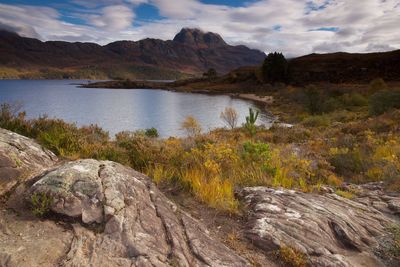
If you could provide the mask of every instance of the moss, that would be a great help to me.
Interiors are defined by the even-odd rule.
[[[15,163],[18,168],[19,168],[21,167],[23,163],[22,162],[15,154],[11,154],[10,156],[12,160],[14,160]]]

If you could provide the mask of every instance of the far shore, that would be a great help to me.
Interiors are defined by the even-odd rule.
[[[219,91],[215,91],[204,89],[200,89],[186,88],[185,83],[181,84],[181,82],[177,81],[172,82],[148,81],[131,81],[127,82],[121,81],[102,81],[86,84],[81,84],[81,87],[85,88],[108,89],[129,89],[127,90],[141,89],[164,90],[176,92],[195,93],[205,94],[222,95],[228,95],[232,97],[239,98],[245,100],[249,100],[259,104],[263,105],[263,109],[266,109],[266,106],[272,104],[274,100],[273,96],[264,96],[253,93],[239,93]]]

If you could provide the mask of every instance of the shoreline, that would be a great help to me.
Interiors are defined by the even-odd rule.
[[[247,101],[251,101],[263,111],[267,113],[271,118],[271,124],[276,124],[274,123],[289,125],[280,121],[278,116],[274,115],[268,108],[268,106],[274,103],[274,96],[261,96],[254,93],[237,93],[230,91],[225,92],[219,91],[213,91],[206,89],[193,89],[187,88],[183,85],[177,85],[173,86],[175,82],[156,82],[156,83],[149,81],[130,81],[129,86],[121,86],[120,81],[102,81],[89,84],[80,84],[79,87],[81,88],[96,89],[104,89],[127,90],[136,90],[140,89],[151,90],[163,90],[172,92],[183,93],[203,94],[210,95],[223,95]]]

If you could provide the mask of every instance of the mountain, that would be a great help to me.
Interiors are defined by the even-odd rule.
[[[232,46],[226,43],[220,35],[195,29],[184,28],[172,40],[146,39],[138,41],[117,41],[103,46],[93,43],[53,41],[43,42],[37,39],[22,37],[14,33],[0,30],[0,78],[104,78],[151,78],[156,79],[177,78],[181,76],[198,75],[210,68],[215,68],[219,74],[226,73],[233,69],[243,66],[260,64],[266,56],[263,52],[242,46]]]

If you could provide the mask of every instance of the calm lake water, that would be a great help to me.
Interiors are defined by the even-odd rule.
[[[180,124],[186,116],[191,115],[201,123],[203,131],[225,126],[219,117],[221,112],[228,106],[234,107],[240,115],[239,125],[243,123],[250,107],[256,108],[255,103],[222,95],[211,95],[171,92],[160,90],[137,89],[133,90],[115,89],[93,89],[79,88],[76,84],[88,82],[77,80],[0,80],[0,103],[17,101],[22,103],[28,118],[35,118],[45,114],[52,118],[59,118],[69,122],[75,122],[79,126],[91,124],[97,124],[109,132],[111,136],[121,131],[127,130],[131,131],[153,127],[157,128],[161,137],[176,136],[183,136],[184,132],[180,128]],[[266,114],[262,113],[259,120],[259,124],[268,124],[270,120]]]

